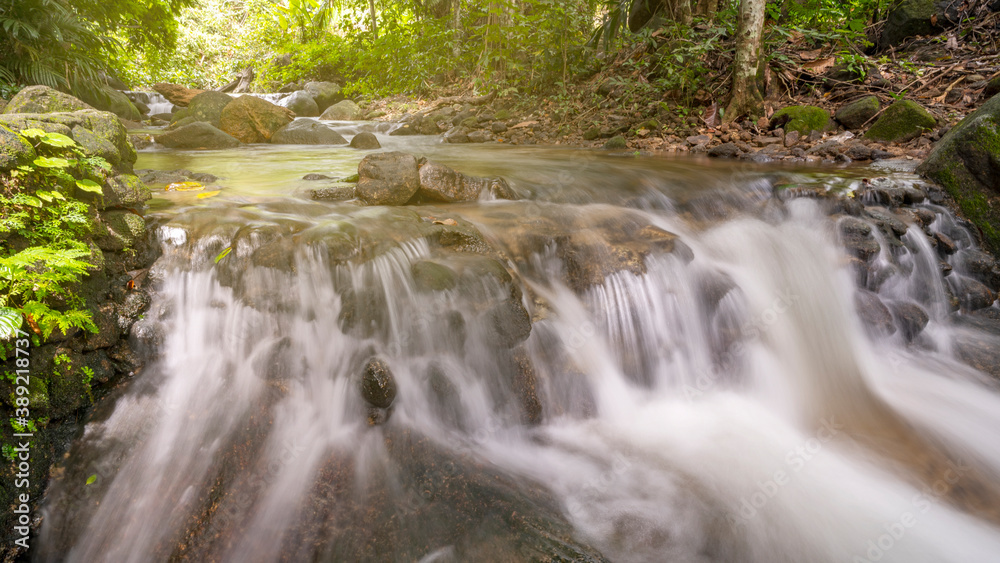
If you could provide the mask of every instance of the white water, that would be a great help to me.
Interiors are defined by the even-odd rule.
[[[910,228],[909,275],[898,274],[881,288],[883,298],[919,301],[932,315],[921,346],[907,345],[901,336],[869,339],[852,305],[854,286],[831,222],[811,200],[788,203],[785,219],[765,221],[747,216],[697,230],[670,213],[644,215],[649,223],[679,234],[696,256],[690,264],[669,255],[650,257],[644,276],[621,271],[579,295],[563,283],[561,262],[549,251],[526,257],[520,270],[534,327],[523,349],[536,370],[543,423],[524,425],[510,381],[509,356],[490,333],[482,309],[508,292],[494,277],[464,279],[455,289],[421,294],[414,285],[410,264],[433,257],[458,269],[462,260],[440,256],[424,239],[414,239],[362,265],[330,267],[321,255],[300,248],[294,275],[251,266],[223,288],[211,261],[246,220],[218,214],[219,234],[197,238],[198,214],[179,219],[163,230],[162,290],[140,331],[163,330],[158,363],[137,379],[106,416],[90,423],[78,445],[79,457],[47,505],[41,561],[156,561],[170,558],[229,561],[345,560],[334,544],[352,536],[340,524],[309,545],[300,531],[315,519],[310,504],[324,483],[337,483],[359,499],[374,489],[387,489],[404,523],[430,518],[383,434],[410,428],[446,452],[545,489],[580,540],[614,561],[851,562],[991,562],[1000,558],[1000,529],[951,496],[951,485],[992,490],[1000,484],[1000,397],[986,377],[952,359],[949,343],[959,329],[950,326],[941,279],[923,232]],[[400,390],[385,429],[367,426],[357,386],[358,367],[373,351],[388,360]],[[374,294],[371,314],[381,319],[368,335],[338,323],[347,286]],[[462,545],[445,541],[416,550],[424,560],[473,560]],[[431,370],[449,382],[455,396],[447,402],[430,390]],[[467,328],[464,342],[452,336],[449,312],[458,312]],[[333,479],[323,468],[340,461],[353,469],[351,478]],[[233,250],[234,257],[247,257],[262,240],[249,236]],[[732,285],[713,299],[705,294],[714,279]],[[93,472],[101,479],[78,497],[79,481]],[[435,496],[445,486],[434,481],[425,484]],[[951,471],[934,474],[928,458]],[[206,490],[230,493],[206,501]]]

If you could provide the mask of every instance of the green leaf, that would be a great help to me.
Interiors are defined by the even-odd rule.
[[[39,208],[42,207],[42,202],[38,198],[31,196],[20,194],[18,199],[20,203],[33,207]]]
[[[0,338],[5,340],[13,338],[17,335],[22,323],[22,314],[15,309],[8,307],[2,307],[0,310]]]
[[[38,138],[46,136],[48,133],[42,129],[34,128],[31,128],[20,131],[20,135],[27,138]]]
[[[103,195],[103,189],[101,185],[91,180],[87,179],[77,180],[76,184],[78,188],[86,192],[94,193]]]
[[[87,480],[86,481],[86,485],[90,485],[97,481],[97,476],[98,475],[94,474],[90,476],[89,476]]]
[[[213,261],[217,264],[223,259],[232,251],[232,247],[228,247],[220,253]]]
[[[34,193],[38,198],[46,202],[52,202],[54,198],[51,192],[43,191],[44,190],[39,190]]]
[[[65,168],[71,165],[67,159],[56,157],[39,157],[34,160],[34,164],[37,166],[47,168]]]
[[[69,137],[65,135],[57,133],[48,133],[40,139],[42,143],[54,147],[70,147],[76,145],[75,141]]]

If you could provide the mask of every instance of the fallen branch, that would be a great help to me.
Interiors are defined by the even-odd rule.
[[[484,96],[454,96],[442,98],[430,103],[423,111],[432,111],[442,106],[455,104],[481,105],[485,104],[495,99],[496,93],[494,92]]]

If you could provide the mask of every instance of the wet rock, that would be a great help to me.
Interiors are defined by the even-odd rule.
[[[370,132],[361,132],[353,137],[350,143],[350,147],[361,150],[371,150],[380,149],[381,145],[376,136]]]
[[[505,348],[512,348],[527,339],[530,335],[532,326],[530,316],[519,299],[511,298],[495,306],[487,312],[486,319],[488,331],[497,344]]]
[[[822,132],[831,129],[831,121],[829,111],[813,106],[788,106],[774,113],[770,120],[769,125],[771,129],[782,127],[786,133],[796,131],[802,135],[807,135],[815,131]]]
[[[542,406],[538,396],[538,382],[532,361],[522,345],[513,351],[512,357],[514,372],[513,384],[514,392],[518,396],[524,417],[524,423],[531,425],[536,425],[542,423]]]
[[[739,148],[733,142],[727,142],[710,149],[707,154],[711,157],[722,158],[737,158],[741,152]]]
[[[264,143],[269,142],[274,133],[294,121],[294,114],[291,110],[276,105],[251,95],[242,95],[231,102],[223,109],[220,120],[222,130],[244,143]]]
[[[985,245],[994,253],[1000,253],[1000,195],[996,189],[1000,184],[1000,101],[1000,94],[985,102],[978,110],[969,115],[947,133],[935,146],[926,159],[918,168],[918,172],[941,184],[956,201],[966,218],[973,222],[983,233]]]
[[[898,327],[905,339],[909,342],[914,340],[923,330],[929,322],[929,315],[918,305],[911,302],[896,301],[889,304],[888,306]]]
[[[958,249],[957,245],[954,240],[945,234],[940,232],[935,232],[932,239],[935,241],[939,253],[943,255],[950,255],[955,253]]]
[[[949,283],[952,287],[953,292],[959,300],[962,309],[966,311],[973,311],[990,307],[997,298],[997,294],[981,282],[963,276],[953,275],[948,278]]]
[[[501,134],[507,131],[508,127],[503,123],[499,122],[496,122],[492,124],[490,129],[492,133],[497,134]]]
[[[890,212],[882,208],[876,207],[866,207],[865,214],[874,221],[879,230],[888,235],[894,235],[897,237],[904,235],[907,230],[906,224]]]
[[[186,88],[180,85],[168,83],[159,83],[153,85],[153,89],[162,95],[175,106],[182,107],[187,107],[191,100],[196,96],[204,92],[204,90]]]
[[[3,113],[7,114],[24,113],[36,113],[71,112],[95,108],[81,100],[47,86],[38,85],[25,87],[16,94],[4,108]]]
[[[320,188],[312,190],[310,194],[313,200],[340,201],[353,199],[356,195],[356,188],[352,185],[346,184],[342,185]]]
[[[233,148],[238,146],[242,143],[236,138],[206,122],[196,122],[154,137],[156,142],[169,148],[184,149],[220,149]]]
[[[315,117],[320,115],[320,110],[317,104],[311,95],[307,92],[303,90],[299,90],[284,98],[279,101],[278,105],[288,108],[298,117]]]
[[[120,210],[102,212],[100,227],[103,232],[94,239],[100,249],[104,251],[119,251],[129,248],[134,248],[145,239],[146,229],[145,220],[140,216],[130,211]]]
[[[453,202],[475,201],[485,189],[490,188],[491,179],[466,176],[444,165],[428,161],[419,168],[420,187],[418,194],[423,197],[434,201]]]
[[[842,107],[835,113],[834,118],[843,125],[846,129],[859,129],[875,116],[882,107],[877,97],[873,96],[866,96],[862,98],[847,104]]]
[[[328,107],[322,114],[320,118],[324,120],[345,121],[356,121],[362,119],[363,113],[357,104],[349,100],[343,100]]]
[[[397,393],[397,386],[393,375],[388,365],[382,358],[372,358],[365,365],[361,381],[361,394],[365,401],[375,407],[386,409],[392,405]]]
[[[109,348],[117,342],[121,334],[117,320],[118,316],[113,303],[108,303],[96,309],[91,311],[91,317],[98,329],[98,333],[88,333],[84,340],[83,351],[87,352],[102,348]]]
[[[871,226],[862,220],[852,217],[844,217],[838,223],[838,228],[840,232],[842,241],[849,254],[866,263],[871,261],[880,251],[880,246],[873,236]]]
[[[421,260],[411,264],[411,273],[413,277],[416,288],[420,291],[428,292],[441,291],[454,288],[457,284],[457,277],[455,272],[450,268],[439,263],[427,260]]]
[[[271,144],[310,145],[342,145],[347,144],[346,139],[328,126],[313,119],[297,119],[275,132],[271,138]]]
[[[470,142],[469,135],[470,132],[468,128],[461,126],[455,126],[447,131],[443,136],[444,142],[455,144],[462,144]]]
[[[491,134],[483,130],[476,130],[472,131],[468,134],[469,143],[483,143],[490,142],[494,139]]]
[[[1000,264],[989,254],[979,250],[970,249],[962,251],[958,257],[958,262],[959,271],[986,285],[995,291],[1000,291]]]
[[[854,300],[855,310],[862,321],[867,331],[873,336],[888,336],[894,334],[896,330],[890,310],[875,293],[864,290],[859,290],[855,293]]]
[[[314,173],[310,173],[303,176],[302,180],[309,181],[314,181],[327,180],[332,179],[331,177],[323,174]]]
[[[885,142],[906,142],[932,130],[936,127],[936,119],[924,108],[915,102],[908,100],[899,100],[887,108],[863,136],[868,139]]]
[[[411,155],[398,152],[388,152],[368,155],[359,164],[359,180],[357,188],[358,197],[367,205],[402,205],[408,202],[420,188],[420,177],[416,158]]]
[[[142,208],[147,200],[152,197],[150,189],[136,176],[129,174],[122,174],[109,179],[102,185],[103,195],[101,201],[95,203],[99,209],[112,208]],[[82,200],[87,201],[80,193],[77,197]]]

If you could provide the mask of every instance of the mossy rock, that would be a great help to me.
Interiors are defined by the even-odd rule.
[[[343,100],[328,107],[322,114],[320,119],[324,120],[345,121],[354,121],[362,119],[363,113],[357,104],[350,100]]]
[[[6,127],[0,125],[0,171],[6,171],[32,162],[36,156],[33,146],[26,140]]]
[[[1000,254],[1000,94],[992,98],[950,130],[935,146],[918,171],[928,178],[941,184],[956,201],[962,213],[981,230],[985,245],[995,254]]]
[[[987,82],[984,88],[983,93],[984,97],[988,98],[1000,93],[1000,74]]]
[[[512,115],[510,111],[506,109],[501,109],[496,111],[494,115],[494,119],[500,121],[505,121],[511,119]]]
[[[95,88],[82,89],[78,92],[82,100],[99,110],[110,112],[126,120],[137,122],[142,120],[142,114],[125,94],[106,85],[101,85]]]
[[[826,131],[831,129],[831,118],[829,112],[821,108],[813,106],[790,106],[780,110],[773,115],[770,121],[770,128],[782,127],[787,132],[796,131],[803,135],[807,135],[813,131]]]
[[[192,99],[187,108],[179,111],[172,117],[171,122],[172,126],[180,120],[186,118],[192,118],[196,121],[202,121],[210,123],[218,129],[221,125],[220,121],[223,110],[233,101],[233,97],[221,92],[207,91],[197,95]]]
[[[876,96],[867,96],[841,107],[833,117],[847,129],[859,129],[866,123],[876,115],[881,108],[881,104]]]
[[[933,115],[920,105],[910,100],[899,100],[888,107],[865,134],[864,138],[884,142],[906,142],[915,138],[926,132],[931,131],[936,125],[936,120]]]
[[[94,240],[102,251],[119,251],[129,248],[135,248],[146,236],[146,223],[142,217],[130,211],[120,210],[115,210],[101,213],[103,232]]]
[[[74,112],[80,110],[95,109],[83,101],[70,95],[45,86],[29,86],[23,89],[15,95],[4,109],[4,114],[25,113],[36,113],[41,114],[59,112]]]
[[[411,271],[417,289],[425,292],[440,291],[454,288],[457,283],[457,277],[455,272],[451,269],[438,263],[426,260],[422,260],[414,263],[411,267]]]
[[[121,155],[118,149],[110,140],[91,131],[80,125],[76,125],[72,130],[72,137],[84,150],[88,154],[98,156],[105,159],[113,166],[119,166],[121,163]]]
[[[627,148],[627,143],[624,137],[620,135],[613,137],[606,142],[604,146],[605,149],[614,150],[618,150]]]
[[[600,127],[595,126],[590,128],[583,133],[583,139],[588,141],[598,139],[601,135],[601,131]]]

